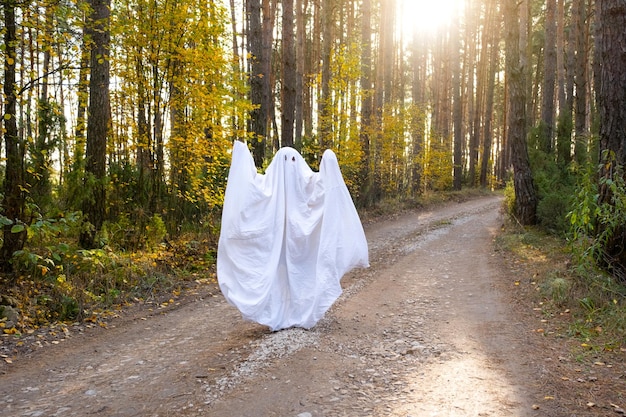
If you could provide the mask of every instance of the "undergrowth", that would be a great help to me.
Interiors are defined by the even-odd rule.
[[[526,285],[528,289],[522,296],[541,310],[547,321],[557,318],[562,321],[563,326],[559,331],[560,335],[577,339],[582,352],[603,350],[608,351],[618,350],[626,345],[626,287],[609,274],[589,263],[583,264],[572,255],[572,248],[566,240],[548,233],[537,227],[521,227],[515,222],[507,221],[503,230],[496,240],[497,248],[507,254],[518,273],[525,278],[519,278],[517,285],[521,286]]]
[[[89,250],[81,249],[77,244],[81,221],[76,213],[53,219],[40,219],[28,227],[29,238],[27,247],[15,254],[13,260],[15,274],[0,277],[0,305],[8,305],[19,312],[19,319],[15,324],[5,317],[0,322],[0,328],[4,333],[16,334],[53,323],[89,320],[135,302],[168,299],[173,295],[178,295],[184,287],[197,280],[215,284],[215,264],[217,237],[213,229],[197,230],[183,233],[175,239],[167,239],[164,223],[159,216],[154,216],[141,225],[123,216],[116,222],[106,224],[99,236],[102,248]]]
[[[515,195],[512,183],[507,182],[503,209],[509,216],[508,226],[498,240],[500,247],[511,253],[518,261],[535,271],[531,283],[535,291],[527,296],[540,297],[541,308],[549,314],[561,314],[566,310],[572,319],[566,331],[568,335],[580,339],[581,346],[594,350],[601,349],[612,350],[626,345],[626,278],[623,265],[615,254],[623,254],[623,245],[619,239],[623,235],[626,216],[626,184],[623,168],[616,165],[614,174],[610,179],[601,175],[603,166],[587,163],[580,166],[574,163],[562,167],[541,152],[535,151],[531,155],[535,183],[539,200],[537,208],[538,225],[534,227],[522,227],[514,218]],[[604,202],[600,202],[601,188],[611,198]]]

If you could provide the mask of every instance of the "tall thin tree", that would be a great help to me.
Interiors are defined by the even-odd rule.
[[[322,62],[321,83],[321,98],[318,104],[320,123],[320,137],[319,141],[321,150],[332,147],[331,124],[331,89],[330,85],[331,73],[331,56],[334,32],[334,0],[322,0],[322,11],[323,15],[322,24],[322,43],[321,58]]]
[[[4,83],[3,87],[5,102],[3,119],[6,156],[5,174],[2,204],[3,214],[6,219],[3,223],[3,242],[0,251],[0,271],[9,272],[12,268],[10,261],[15,251],[22,249],[26,240],[25,220],[25,206],[26,190],[23,161],[24,153],[24,145],[18,134],[17,119],[17,105],[16,62],[17,58],[16,49],[17,42],[16,17],[17,0],[8,0],[3,2],[4,22]]]
[[[110,22],[111,4],[110,0],[90,0],[90,17],[87,23],[87,31],[91,49],[90,56],[89,102],[88,109],[86,158],[85,175],[85,187],[88,193],[83,203],[83,214],[91,226],[83,230],[80,236],[81,247],[90,248],[97,246],[95,241],[96,233],[100,230],[105,219],[106,209],[106,190],[105,185],[107,145],[111,119],[109,90],[110,72]]]
[[[575,81],[575,113],[574,117],[575,129],[575,142],[574,146],[575,158],[579,164],[583,164],[588,158],[588,152],[587,148],[588,140],[587,112],[588,102],[587,92],[588,86],[588,14],[586,4],[588,0],[573,0],[573,7],[572,16],[574,20],[575,47],[576,51],[574,69],[575,73],[574,77]]]
[[[570,24],[568,29],[565,24],[565,7],[564,0],[558,0],[558,23],[557,27],[558,35],[557,49],[558,65],[558,101],[559,107],[557,125],[557,160],[562,167],[567,166],[571,160],[572,150],[573,108],[574,64],[575,42],[573,42],[574,30]]]
[[[492,11],[487,15],[491,17],[487,20],[485,29],[488,33],[489,43],[489,51],[483,52],[489,55],[489,68],[486,83],[487,86],[483,128],[483,149],[481,162],[480,179],[480,183],[482,187],[488,186],[489,164],[492,147],[492,136],[493,138],[492,126],[495,88],[496,84],[496,72],[498,68],[499,59],[500,55],[498,46],[500,41],[500,21],[497,17],[497,0],[490,0],[488,8]]]
[[[261,0],[246,0],[247,32],[246,36],[248,51],[250,55],[249,62],[249,68],[250,98],[253,108],[250,113],[249,124],[249,130],[252,136],[251,141],[255,164],[258,167],[262,166],[265,152],[265,144],[267,133],[266,129],[265,110],[263,106],[263,91],[264,78],[269,76],[264,70],[262,55],[262,37]]]
[[[453,148],[453,189],[460,190],[462,186],[462,180],[463,168],[462,164],[463,144],[463,104],[461,98],[462,69],[460,51],[461,46],[460,39],[460,28],[459,19],[457,18],[451,29],[452,74],[453,114],[454,133]]]
[[[413,195],[417,195],[421,192],[422,180],[422,167],[420,161],[422,152],[426,126],[425,122],[426,110],[425,102],[426,78],[426,57],[424,37],[424,33],[414,27],[412,45],[412,67],[413,72],[412,87],[412,105],[411,135],[412,143],[410,164],[411,168],[411,191]]]
[[[519,4],[518,0],[504,0],[504,25],[506,33],[506,67],[508,100],[507,133],[511,151],[511,157],[514,173],[515,203],[516,216],[522,225],[531,225],[536,223],[537,198],[530,166],[526,140],[526,91],[524,83],[525,68],[520,57],[520,48],[519,35],[520,31]]]
[[[598,77],[597,96],[600,120],[600,161],[601,167],[599,204],[616,205],[615,197],[623,199],[623,195],[617,197],[613,184],[626,182],[626,54],[623,49],[626,44],[626,0],[596,0],[596,7],[596,70]],[[607,232],[611,235],[606,239],[604,250],[607,262],[626,279],[626,223],[622,221]],[[600,229],[610,227],[605,223]]]
[[[296,62],[296,52],[294,35],[294,0],[282,0],[282,74],[283,78],[281,86],[282,90],[281,123],[281,140],[282,146],[288,146],[293,147],[294,143],[294,136],[296,97],[296,85],[297,81]]]
[[[296,84],[295,123],[294,144],[297,150],[301,150],[302,146],[302,137],[304,125],[304,105],[305,95],[304,91],[306,87],[304,81],[307,54],[306,31],[308,0],[296,0],[296,41],[297,45],[296,50]]]
[[[371,185],[370,166],[371,159],[370,152],[370,147],[372,131],[373,97],[372,84],[372,55],[371,0],[363,0],[361,7],[361,75],[360,83],[361,85],[361,117],[360,142],[362,153],[360,178],[361,188],[359,198],[361,205],[367,205],[369,198],[369,193]]]
[[[43,54],[43,61],[40,94],[37,105],[38,127],[36,137],[29,151],[32,158],[32,165],[33,175],[27,180],[31,185],[31,196],[41,210],[46,211],[51,201],[51,194],[52,190],[50,176],[51,155],[56,144],[51,135],[55,122],[54,104],[49,97],[49,89],[52,59],[54,32],[54,25],[53,18],[57,7],[54,3],[45,6],[44,19],[44,39],[48,41],[42,44]]]
[[[557,26],[556,21],[556,0],[546,0],[547,4],[546,10],[545,27],[544,64],[544,75],[542,91],[541,124],[542,128],[540,148],[547,153],[552,152],[552,147],[554,127],[555,103],[555,92],[557,69],[556,36],[556,30]]]

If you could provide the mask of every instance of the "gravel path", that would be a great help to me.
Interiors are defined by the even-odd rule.
[[[530,352],[529,330],[512,312],[499,289],[504,279],[491,242],[501,223],[499,197],[486,197],[462,203],[452,203],[429,212],[412,213],[366,225],[371,268],[351,272],[343,280],[344,294],[316,327],[310,330],[292,329],[271,333],[263,326],[242,321],[237,311],[209,286],[189,295],[180,305],[169,308],[129,312],[107,329],[74,334],[70,330],[62,342],[19,358],[0,369],[0,416],[285,416],[302,417],[325,416],[553,416],[547,407],[538,408],[541,366]]]

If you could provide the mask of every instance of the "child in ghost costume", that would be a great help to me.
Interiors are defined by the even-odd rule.
[[[335,154],[330,150],[324,151],[319,172],[313,172],[299,153],[294,148],[284,147],[278,151],[264,174],[257,173],[252,156],[244,143],[235,140],[224,202],[217,260],[217,274],[220,288],[227,301],[239,309],[245,319],[267,325],[273,331],[291,327],[311,328],[319,321],[341,293],[340,278],[352,268],[369,266],[367,241],[358,215],[342,177]]]

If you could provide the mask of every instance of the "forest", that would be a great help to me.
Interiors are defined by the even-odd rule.
[[[508,213],[520,226],[538,228],[567,241],[578,272],[602,286],[610,282],[616,305],[626,303],[626,176],[626,52],[626,3],[620,0],[286,0],[7,0],[2,2],[2,94],[1,189],[0,304],[19,312],[19,324],[5,312],[1,327],[9,334],[54,320],[79,320],[105,308],[151,297],[162,288],[179,292],[185,281],[212,280],[223,199],[233,141],[247,142],[260,173],[281,146],[295,147],[315,169],[325,148],[334,150],[356,206],[363,211],[391,201],[417,205],[426,196],[465,189],[503,190]]]

